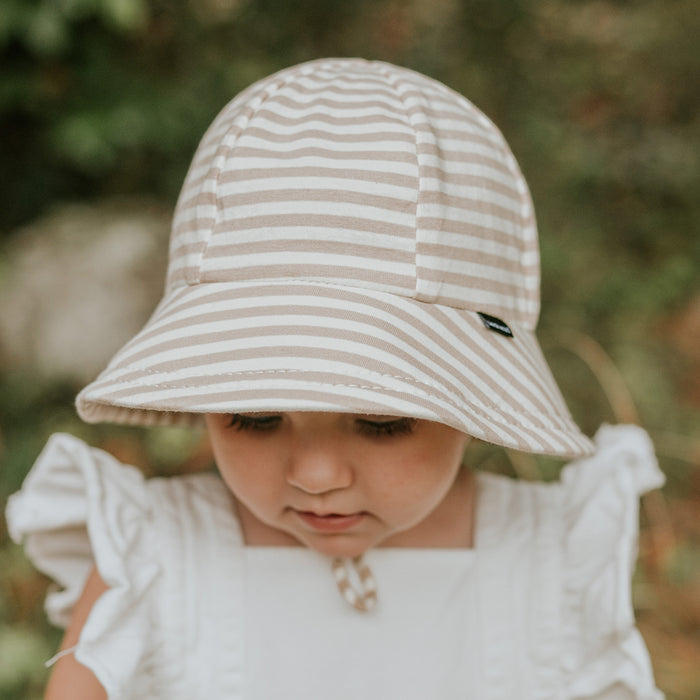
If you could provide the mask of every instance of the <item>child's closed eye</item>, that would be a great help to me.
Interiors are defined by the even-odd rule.
[[[282,416],[275,414],[232,414],[228,426],[239,431],[271,431],[278,427],[282,420]]]
[[[354,421],[355,430],[360,434],[372,438],[379,438],[409,435],[413,432],[417,420],[412,418],[376,415],[356,417]],[[262,433],[275,431],[282,424],[283,418],[282,414],[270,413],[235,413],[230,416],[227,427],[240,431]]]
[[[378,417],[376,419],[372,418],[360,418],[356,419],[356,424],[360,432],[371,437],[388,437],[405,435],[409,435],[412,433],[417,420],[413,418],[403,417],[386,419]]]

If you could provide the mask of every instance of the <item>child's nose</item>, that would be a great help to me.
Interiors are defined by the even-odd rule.
[[[340,445],[331,440],[321,442],[315,441],[297,445],[291,456],[287,477],[288,483],[304,492],[312,494],[320,494],[349,487],[353,481],[353,470],[349,459]]]

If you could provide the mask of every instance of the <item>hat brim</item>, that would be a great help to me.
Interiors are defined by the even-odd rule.
[[[488,330],[477,313],[367,289],[295,280],[261,284],[214,283],[198,286],[183,286],[166,296],[143,329],[120,350],[103,373],[77,396],[78,414],[88,422],[116,422],[149,425],[195,425],[203,414],[267,411],[325,411],[408,416],[441,422],[475,437],[510,448],[570,458],[590,454],[594,448],[572,420],[533,333],[512,320],[504,319],[513,331],[513,338]]]

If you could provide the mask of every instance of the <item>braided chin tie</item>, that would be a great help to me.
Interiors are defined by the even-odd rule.
[[[332,563],[332,570],[339,591],[345,600],[356,609],[363,612],[370,611],[377,603],[377,588],[375,579],[369,567],[364,561],[362,555],[349,559],[335,558]],[[350,579],[349,566],[353,567],[359,581],[361,590],[357,591]]]

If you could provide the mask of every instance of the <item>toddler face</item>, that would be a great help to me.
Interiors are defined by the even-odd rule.
[[[205,417],[220,473],[237,500],[248,544],[302,544],[329,556],[355,556],[376,545],[431,546],[431,527],[444,524],[452,501],[449,497],[463,480],[457,479],[468,436],[440,423],[406,418],[335,413],[291,412],[284,413],[214,414]]]

